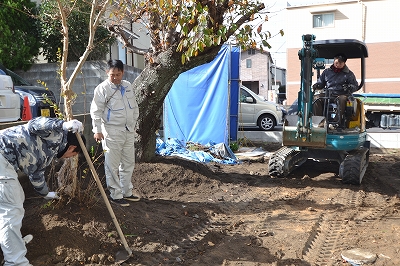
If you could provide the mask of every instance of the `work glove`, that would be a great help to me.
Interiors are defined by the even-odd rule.
[[[350,93],[354,91],[355,91],[356,86],[352,84],[343,84],[342,86],[343,90]]]
[[[323,89],[322,84],[318,83],[316,83],[312,85],[312,89],[315,91],[316,90],[322,89],[322,87]]]
[[[59,197],[57,193],[58,192],[48,192],[48,193],[45,197],[44,195],[44,199],[49,200],[55,199],[59,199]]]
[[[65,130],[72,131],[74,133],[79,132],[83,132],[83,124],[79,121],[75,119],[68,121],[63,123],[63,129]]]

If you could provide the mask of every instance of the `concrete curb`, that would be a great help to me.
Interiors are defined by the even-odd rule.
[[[385,133],[367,133],[367,138],[371,143],[371,147],[380,148],[400,148],[400,136],[399,132],[395,133],[383,132]],[[258,131],[239,131],[238,134],[238,139],[243,138],[256,142],[277,143],[282,143],[282,131],[272,131],[268,132]]]

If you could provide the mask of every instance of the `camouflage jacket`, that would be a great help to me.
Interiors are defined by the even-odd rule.
[[[56,156],[66,148],[67,142],[67,131],[64,131],[62,127],[64,121],[59,119],[53,118],[39,117],[31,120],[26,124],[12,127],[0,131],[0,152],[14,168],[16,171],[20,170],[29,176],[30,181],[38,193],[46,196],[49,191],[44,175],[46,168]]]

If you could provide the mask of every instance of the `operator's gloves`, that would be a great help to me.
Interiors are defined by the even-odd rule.
[[[48,193],[45,197],[44,195],[44,199],[48,200],[59,199],[59,197],[57,193],[58,192],[48,192]]]
[[[318,83],[314,83],[316,84],[313,84],[312,88],[315,92],[315,90],[319,90],[323,88],[322,84]]]
[[[342,86],[343,90],[347,92],[351,92],[356,91],[356,86],[352,84],[343,84]]]
[[[75,119],[68,121],[63,123],[63,129],[65,130],[72,131],[74,133],[79,132],[83,132],[83,124],[79,121]]]

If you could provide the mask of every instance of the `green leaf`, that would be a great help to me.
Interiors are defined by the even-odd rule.
[[[198,46],[198,50],[201,52],[205,51],[204,50],[204,46],[206,45],[202,42],[199,42],[197,46]]]
[[[262,40],[262,44],[270,49],[271,49],[271,45],[265,40]]]
[[[184,65],[186,61],[186,56],[183,52],[181,56],[181,61],[182,65]]]

